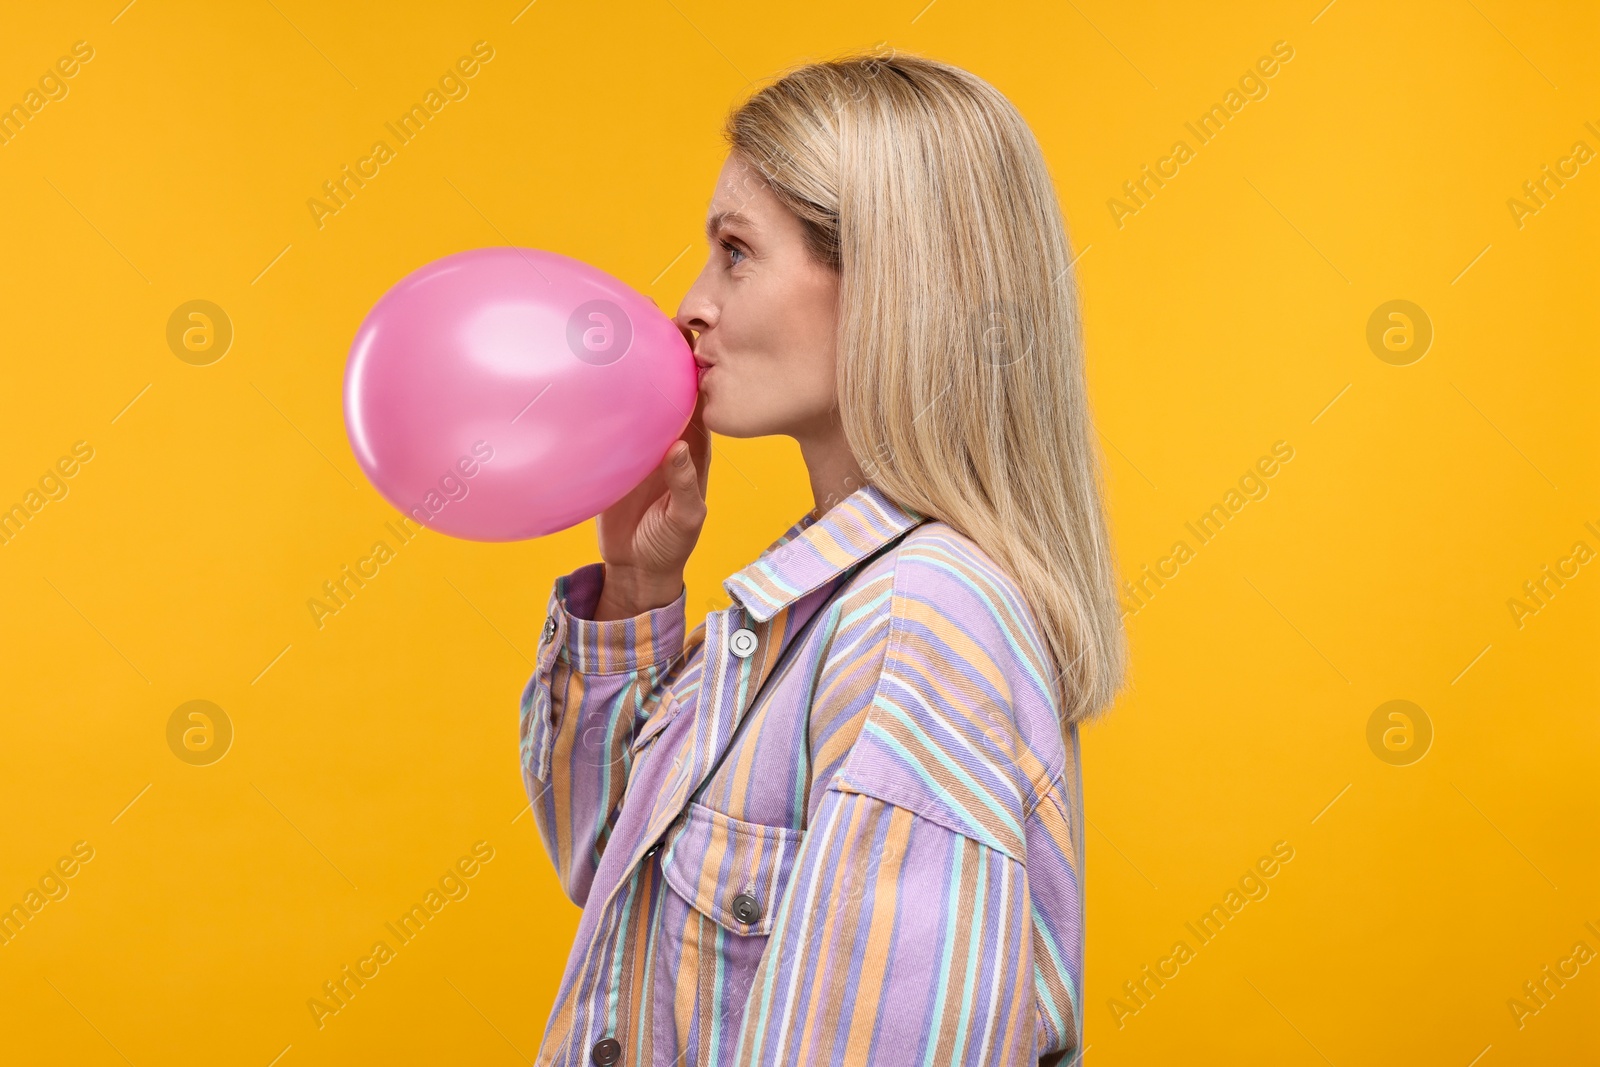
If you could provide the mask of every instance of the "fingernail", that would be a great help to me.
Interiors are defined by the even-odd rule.
[[[686,446],[678,449],[675,457],[673,461],[674,465],[681,466],[687,463],[688,459],[688,450]]]

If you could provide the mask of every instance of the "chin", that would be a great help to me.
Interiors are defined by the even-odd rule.
[[[703,398],[700,403],[701,409],[701,419],[707,432],[728,436],[719,409],[719,403],[708,393],[702,388],[701,393]]]
[[[702,410],[702,420],[707,432],[726,437],[741,437],[748,436],[736,422],[731,424],[720,412],[718,403],[708,397]]]
[[[735,438],[753,438],[771,435],[777,431],[762,425],[760,418],[753,418],[750,411],[740,409],[737,404],[729,404],[726,398],[717,398],[707,395],[700,415],[707,431],[724,437]]]

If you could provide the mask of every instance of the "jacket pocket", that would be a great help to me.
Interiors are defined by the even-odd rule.
[[[740,935],[766,935],[771,932],[774,919],[799,853],[806,832],[740,821],[696,802],[689,802],[662,855],[663,876],[670,887],[693,908],[727,930]]]

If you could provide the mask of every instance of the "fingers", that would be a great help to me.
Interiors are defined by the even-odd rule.
[[[700,496],[705,499],[712,450],[710,435],[704,424],[703,411],[706,397],[703,391],[697,398],[696,405],[684,437],[690,448],[691,456],[696,467]]]
[[[677,441],[668,455],[668,485],[675,489],[687,489],[692,491],[696,488],[697,472],[692,450],[686,442]]]
[[[674,521],[691,530],[697,530],[703,521],[706,510],[698,472],[691,450],[685,442],[678,440],[668,452],[665,463],[669,494],[668,511]]]
[[[705,393],[699,392],[696,398],[695,406],[688,421],[680,435],[679,439],[687,443],[698,460],[709,451],[709,435],[704,425],[703,410],[705,402]]]

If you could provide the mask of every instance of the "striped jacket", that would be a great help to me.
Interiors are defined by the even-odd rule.
[[[604,565],[593,562],[555,580],[535,671],[520,697],[521,763],[533,814],[566,893],[584,910],[537,1060],[540,1065],[1021,1064],[1075,1062],[1080,1041],[1083,928],[1081,793],[1077,728],[1060,726],[1046,646],[1015,584],[969,539],[865,486],[817,518],[809,513],[723,586],[733,603],[685,634],[685,591],[672,604],[626,620],[593,621]]]

